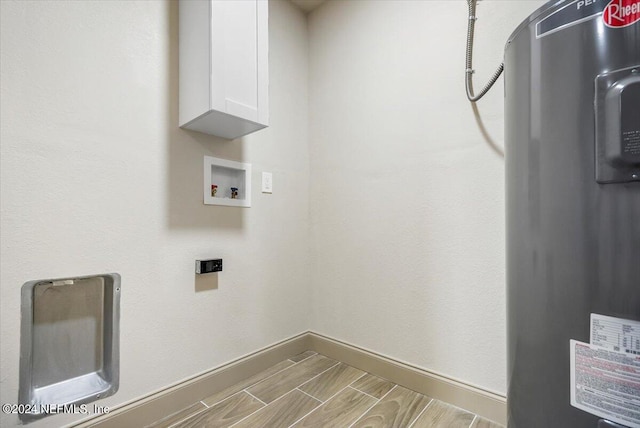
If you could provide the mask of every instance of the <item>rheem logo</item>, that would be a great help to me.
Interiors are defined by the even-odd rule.
[[[619,28],[628,26],[640,21],[640,0],[613,0],[605,7],[603,15],[603,20],[608,27]]]

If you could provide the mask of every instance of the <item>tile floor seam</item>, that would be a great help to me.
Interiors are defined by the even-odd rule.
[[[389,394],[397,387],[397,384],[386,393],[375,403],[367,409],[366,409],[364,413],[350,425],[346,428],[351,428],[361,419],[375,406],[379,403]]]
[[[290,358],[289,360],[293,362],[294,364],[298,364],[308,359],[317,355],[319,354],[315,353],[311,355],[310,355],[299,361],[295,361]]]
[[[293,360],[291,358],[287,359],[295,364],[293,365],[301,363],[306,360],[317,355],[319,355],[318,353],[314,353],[297,362]],[[306,350],[305,352],[307,352]]]
[[[292,389],[284,393],[268,404],[268,405],[281,398],[289,393],[295,389],[297,389],[321,375],[325,372],[331,369],[341,363],[340,361],[336,361],[336,363],[331,366],[303,383],[298,385]],[[252,387],[270,378],[271,376],[269,377],[247,388],[247,389]],[[284,369],[285,370],[293,367],[299,363],[295,363],[295,364]],[[308,359],[319,354],[315,354],[313,355],[306,358]],[[307,359],[300,361],[300,363],[304,361]],[[283,372],[281,371],[275,374]],[[313,398],[317,400],[314,396]]]
[[[250,396],[257,400],[265,406],[269,405],[268,404],[264,402],[254,395],[250,393],[247,389],[246,387],[243,391],[244,392],[245,392]]]
[[[360,380],[360,379],[370,373],[366,372],[362,372],[364,373],[348,385],[346,386],[351,386],[355,383]],[[356,389],[356,390],[358,389],[354,388],[352,389]]]
[[[177,422],[169,427],[170,428],[174,427],[179,424],[200,414],[216,406],[221,403],[230,399],[246,391],[242,390],[241,390],[234,393],[217,402],[210,406],[206,405],[205,403],[201,401],[201,403],[205,405],[205,408]]]
[[[207,405],[206,404],[204,405],[208,407],[206,408],[210,408],[214,407],[219,404],[243,392],[244,392],[244,390],[240,390],[236,392],[229,395],[218,401],[217,401],[209,406]]]
[[[312,380],[326,371],[341,363],[338,360],[336,363],[322,372],[305,382],[284,393],[266,405],[269,405],[275,401],[276,401],[295,389],[296,389],[308,382]],[[266,378],[248,387],[245,389],[249,389],[271,378],[271,377],[283,372],[285,370],[292,368],[296,365],[306,360],[315,356],[320,355],[316,353],[316,354],[310,356],[301,361],[290,366]]]
[[[352,389],[354,389],[353,390],[364,394],[378,401],[381,399],[376,398],[376,397],[369,394],[354,387],[350,385],[347,386]]]
[[[325,403],[334,397],[348,387],[359,380],[363,377],[367,375],[367,372],[365,372],[349,384],[342,388],[337,392],[331,396],[326,400],[323,401],[318,398],[315,399],[321,400],[323,404]],[[338,361],[338,363],[326,370],[325,371],[325,372],[336,366],[342,362]],[[298,388],[304,386],[307,382],[306,382],[305,383],[296,388]],[[345,363],[342,364],[344,364],[348,367],[353,367],[351,366],[350,366]],[[359,392],[363,392],[353,388],[351,388]],[[310,379],[308,382],[309,382],[314,379]],[[319,376],[323,373],[321,373],[317,376]],[[301,392],[305,392],[303,391],[301,390]],[[369,394],[364,393],[367,395]]]
[[[299,385],[295,388],[293,389],[299,388],[310,382],[324,373],[330,370],[335,367],[341,363],[340,361],[336,361],[336,363],[331,366],[318,374]]]
[[[321,405],[325,403],[324,402],[313,396],[301,390],[297,387],[293,389],[296,390],[308,396],[316,401],[318,401]]]
[[[287,360],[292,362],[293,364],[289,366],[284,368],[273,374],[252,384],[248,385],[245,389],[248,389],[253,387],[265,381],[270,378],[283,372],[284,371],[289,369],[297,365],[303,361],[307,360],[306,359],[299,362],[294,362],[291,360]]]
[[[418,415],[414,420],[407,428],[412,428],[413,426],[419,419],[422,415],[430,406],[435,400],[433,398],[429,397],[427,397],[431,399],[430,400],[424,408]]]
[[[341,392],[348,388],[348,386],[346,386],[325,401],[323,402],[318,406],[313,409],[290,425],[288,428],[290,428],[294,426],[305,418],[309,415],[314,412],[332,399],[336,396]],[[303,391],[299,391],[303,393],[305,392]]]
[[[243,391],[255,398],[259,401],[264,404],[264,408],[271,403],[267,404],[247,391],[250,388],[274,376],[303,362],[312,357],[319,355],[316,351],[313,354],[297,362],[290,359],[286,359],[294,364],[292,364],[267,377],[249,385],[242,390],[240,390],[213,403],[209,406],[202,400],[198,401],[205,406],[205,408],[176,422],[167,428],[172,428],[179,424],[224,401],[234,396]],[[285,396],[288,392],[277,398],[272,403]],[[327,369],[328,370],[340,363],[338,360],[336,363]],[[240,422],[238,420],[234,425]],[[305,385],[303,384],[299,386]]]
[[[315,380],[318,386],[325,385],[321,390],[327,392],[343,382],[334,382],[332,387],[327,387],[333,382],[328,381],[335,376],[326,376],[325,382],[317,382],[318,378],[342,364],[348,368],[353,367],[339,360],[334,360],[316,352],[297,362],[290,359],[284,360],[277,365],[282,365],[286,361],[289,365],[266,377],[248,384],[234,393],[220,399],[210,405],[203,400],[196,401],[192,405],[164,418],[169,420],[176,416],[180,417],[179,413],[183,412],[187,413],[178,420],[172,423],[168,421],[171,425],[165,425],[171,428],[176,428],[186,423],[190,420],[201,418],[212,408],[240,394],[245,393],[250,397],[260,403],[262,406],[234,423],[229,427],[234,427],[261,411],[265,411],[269,414],[273,413],[268,407],[278,404],[279,400],[283,399],[292,393],[296,394],[301,393],[307,397],[303,401],[310,398],[314,401],[306,403],[314,407],[288,426],[288,428],[293,427],[327,404],[346,391],[354,391],[347,393],[347,397],[354,392],[361,395],[359,400],[364,400],[363,405],[369,400],[372,404],[361,413],[355,412],[356,408],[354,407],[351,414],[354,420],[347,428],[352,428],[362,421],[367,420],[367,414],[390,395],[399,385],[386,381],[393,387],[379,398],[355,387],[356,383],[364,378],[368,375],[376,377],[370,373],[364,372],[355,379],[324,400],[314,397],[312,393],[303,391],[301,388]],[[314,357],[319,357],[320,361],[325,358],[335,362],[324,370],[281,395],[268,404],[253,394],[249,392],[249,389],[270,379],[278,374],[282,375],[287,369],[292,369],[297,365]],[[406,428],[417,428],[417,423],[425,413],[439,401],[427,396],[423,396],[430,400]],[[452,405],[442,402],[443,404],[471,414],[472,418],[470,424],[465,428],[473,428],[476,422],[483,420],[481,416]],[[213,398],[225,390],[224,389],[209,396]],[[233,390],[236,384],[224,388]],[[262,371],[269,372],[270,368]],[[299,373],[305,373],[308,371],[304,370]],[[240,381],[238,387],[241,387],[242,383]],[[191,415],[186,411],[192,411]],[[263,416],[257,416],[258,420]],[[253,375],[257,377],[260,373]],[[160,420],[153,423],[160,423]],[[505,428],[500,425],[495,426]],[[327,363],[326,360],[321,363]],[[241,398],[243,401],[247,398]],[[316,363],[312,364],[317,367]],[[305,351],[305,353],[313,351]]]
[[[240,423],[244,420],[250,417],[254,414],[262,410],[267,408],[277,402],[290,393],[294,391],[290,389],[290,391],[274,400],[267,405],[260,408],[238,421],[228,427],[229,428],[231,428]]]
[[[265,405],[257,409],[243,418],[229,426],[229,428],[233,426],[238,424],[249,417],[250,416],[257,412],[258,412],[263,409],[266,409],[268,405]],[[241,390],[232,395],[231,395],[227,398],[230,398],[241,393],[246,391],[242,390]],[[227,400],[226,397],[225,399],[218,402],[218,403],[222,403],[222,402]],[[246,393],[252,396],[252,397],[254,396],[248,393]],[[273,402],[277,401],[279,400],[273,400],[275,401]]]
[[[292,362],[293,364],[282,369],[265,378],[258,381],[247,386],[246,386],[244,390],[247,390],[265,381],[270,378],[283,372],[284,371],[289,369],[311,357],[312,357],[319,354],[315,354],[313,355],[308,357],[298,362],[293,362],[292,360],[288,359],[287,360]],[[208,407],[211,407],[225,400],[232,396],[228,396],[214,403],[210,406]],[[237,392],[233,394],[232,395],[238,394],[237,393]],[[240,392],[242,391],[237,391]]]
[[[209,408],[207,407],[203,408],[205,409],[201,409],[195,413],[187,416],[184,418],[170,425],[168,428],[173,428],[189,419],[198,415],[204,412]]]
[[[475,415],[474,416],[474,417],[471,422],[468,428],[472,428],[473,424],[477,418],[479,416]]]
[[[339,391],[334,394],[325,401],[322,403],[324,404],[328,402],[343,391],[349,387],[347,386],[346,386]]]
[[[363,392],[351,387],[349,386],[351,385],[347,385],[334,394],[325,401],[319,406],[315,408],[296,421],[291,425],[287,428],[291,428],[294,426],[302,420],[322,406],[330,401],[348,388],[352,389],[355,391],[367,395],[369,394],[363,393]],[[379,400],[374,397],[370,396],[371,397],[375,400],[377,401]],[[367,374],[368,373],[364,373],[361,377]]]
[[[295,422],[287,427],[290,428],[294,426],[305,418],[309,415],[314,412],[318,409],[324,405],[324,403],[321,403],[305,414],[300,418],[298,420],[294,421]]]
[[[241,419],[229,426],[228,428],[231,428],[236,425],[240,423],[246,419],[250,417],[261,410],[265,409],[269,406],[267,405],[268,406],[264,406],[259,409],[258,409]]]

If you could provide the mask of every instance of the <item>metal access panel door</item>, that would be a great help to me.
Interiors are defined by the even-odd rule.
[[[592,314],[637,323],[640,319],[640,108],[638,71],[640,67],[640,2],[627,0],[550,1],[535,12],[513,33],[505,50],[505,131],[507,222],[508,428],[593,428],[606,423],[596,410],[586,411],[572,405],[572,352],[589,354]],[[620,425],[639,427],[632,421]],[[582,343],[578,349],[571,344]]]

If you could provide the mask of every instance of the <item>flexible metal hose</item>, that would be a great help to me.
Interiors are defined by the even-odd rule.
[[[472,76],[474,72],[472,64],[474,37],[474,33],[476,17],[475,15],[476,5],[476,0],[467,0],[469,13],[467,38],[466,61],[465,80],[467,96],[470,102],[475,102],[481,99],[491,88],[496,82],[504,69],[504,64],[502,62],[489,81],[476,96],[473,94],[473,87]]]

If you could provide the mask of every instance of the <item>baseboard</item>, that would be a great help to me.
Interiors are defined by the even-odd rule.
[[[306,332],[263,349],[217,368],[134,401],[112,409],[110,413],[80,422],[72,427],[79,428],[101,428],[142,427],[185,408],[198,401],[258,373],[279,362],[306,350],[311,350],[384,378],[405,387],[469,411],[496,422],[506,425],[506,401],[505,397],[479,388],[393,359],[326,336],[311,332]]]
[[[316,333],[311,332],[308,334],[310,341],[310,349],[331,358],[336,359],[361,370],[366,371],[389,380],[397,384],[425,395],[451,404],[506,426],[507,416],[506,401],[505,397],[459,381],[393,359]]]
[[[309,333],[303,333],[275,344],[202,374],[186,380],[136,400],[111,409],[109,413],[104,415],[85,420],[72,426],[76,428],[104,428],[143,427],[183,409],[209,396],[258,373],[290,357],[305,351],[310,348],[309,342],[310,338]]]

